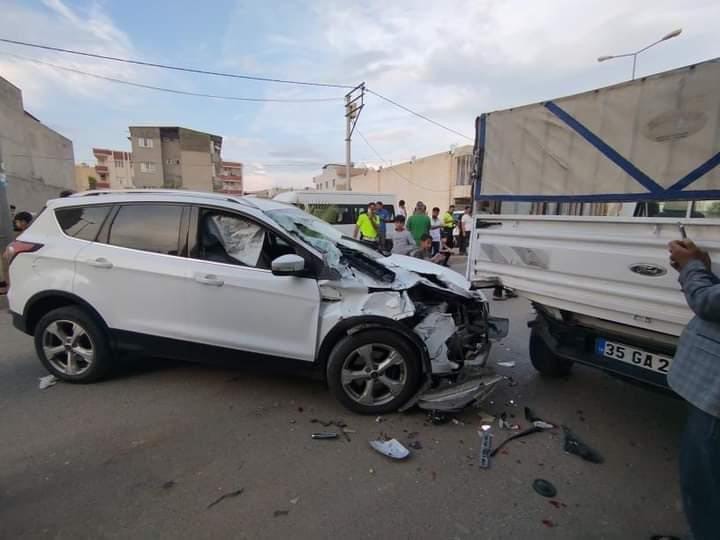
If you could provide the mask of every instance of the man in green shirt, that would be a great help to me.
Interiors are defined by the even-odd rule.
[[[380,219],[375,213],[376,206],[374,202],[370,202],[368,206],[367,212],[360,214],[356,223],[353,235],[354,238],[358,238],[359,234],[359,239],[368,242],[377,243],[381,224]]]
[[[414,213],[406,222],[406,227],[412,235],[417,245],[419,245],[422,236],[430,233],[429,232],[431,227],[431,222],[425,211],[425,206],[419,201],[415,208]]]

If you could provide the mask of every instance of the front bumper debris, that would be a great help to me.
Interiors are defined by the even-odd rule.
[[[474,402],[481,402],[489,396],[503,377],[492,373],[472,376],[460,382],[443,384],[438,387],[425,391],[418,396],[417,405],[422,409],[446,412],[457,412]]]

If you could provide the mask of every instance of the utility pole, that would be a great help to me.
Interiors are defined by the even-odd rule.
[[[0,257],[9,243],[13,240],[12,225],[9,204],[7,194],[7,177],[5,173],[2,150],[2,141],[0,138]],[[7,276],[2,276],[3,280],[7,280]]]
[[[353,133],[361,111],[364,106],[365,83],[363,82],[348,92],[345,96],[346,137],[345,139],[346,147],[346,179],[347,189],[351,192],[351,171],[352,167],[351,154],[351,142]]]

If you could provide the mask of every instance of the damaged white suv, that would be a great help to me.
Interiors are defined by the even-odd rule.
[[[305,366],[323,373],[332,392],[347,408],[360,413],[379,414],[416,404],[428,409],[455,410],[487,395],[500,378],[484,367],[492,337],[507,331],[506,321],[489,319],[487,301],[459,274],[435,264],[398,255],[387,256],[341,234],[326,223],[294,207],[269,200],[170,190],[113,192],[90,192],[52,201],[25,232],[9,247],[10,273],[9,305],[16,328],[34,336],[37,353],[47,370],[67,382],[91,382],[108,375],[118,354],[133,352],[198,361],[212,361],[223,358]]]

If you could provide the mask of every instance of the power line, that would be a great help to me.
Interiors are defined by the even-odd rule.
[[[258,98],[230,96],[200,93],[150,85],[106,76],[88,72],[35,59],[0,51],[1,54],[27,61],[48,66],[58,70],[62,70],[111,82],[140,88],[182,95],[223,100],[228,100],[250,102],[304,103],[307,102],[325,102],[340,101],[344,97],[328,98]]]
[[[399,173],[393,166],[389,166],[388,169],[389,170],[410,184],[430,192],[443,193],[448,193],[450,189],[441,190],[430,188],[426,186],[423,186],[414,182],[405,176]],[[356,129],[357,132],[362,139],[367,145],[377,156],[382,162],[388,163],[388,161],[382,157],[379,153],[369,142],[359,129]]]
[[[0,42],[52,51],[57,52],[82,56],[117,62],[171,70],[208,75],[249,80],[264,82],[310,86],[351,89],[355,85],[347,85],[271,78],[212,71],[195,68],[156,63],[138,60],[122,58],[75,50],[4,38],[0,38]]]
[[[403,110],[429,122],[445,130],[467,139],[469,140],[473,140],[471,137],[444,125],[430,118],[407,107],[391,99],[376,92],[369,88],[366,91],[385,101]]]

